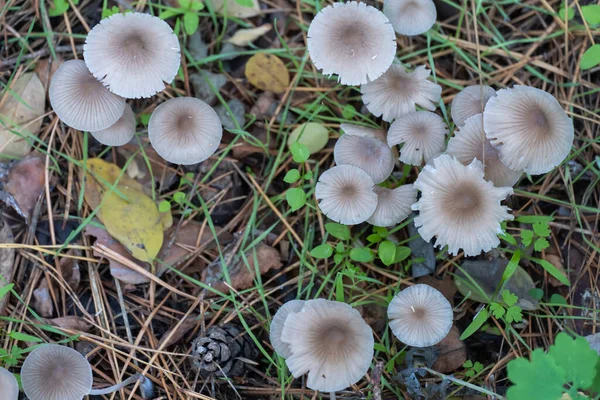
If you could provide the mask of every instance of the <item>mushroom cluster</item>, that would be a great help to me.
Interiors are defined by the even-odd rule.
[[[87,35],[83,54],[84,60],[70,60],[61,65],[52,78],[49,90],[50,101],[53,109],[62,122],[73,128],[88,132],[101,143],[110,146],[119,146],[127,143],[134,137],[136,130],[135,114],[126,99],[148,98],[165,89],[165,85],[173,82],[180,65],[180,45],[177,37],[167,22],[148,14],[134,12],[123,14],[116,14],[99,22]],[[217,150],[222,136],[222,126],[216,112],[207,104],[197,98],[183,97],[168,100],[156,109],[151,117],[148,132],[150,140],[158,154],[170,162],[181,164],[194,164],[205,160]]]

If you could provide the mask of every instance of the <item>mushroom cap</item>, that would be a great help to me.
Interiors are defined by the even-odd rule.
[[[319,203],[319,207],[324,214],[329,218],[341,224],[352,225],[361,223],[367,220],[374,212],[377,206],[377,196],[374,190],[374,184],[372,178],[365,172],[357,167],[349,165],[342,165],[333,167],[321,174],[315,188],[315,195]]]
[[[125,106],[125,99],[112,93],[96,80],[88,70],[85,63],[80,60],[71,60],[62,64],[55,72],[50,83],[49,94],[50,103],[54,111],[65,124],[76,129],[84,131],[97,131],[107,128],[116,122],[123,114]]]
[[[416,190],[412,184],[406,184],[393,189],[389,189],[382,187],[375,187],[375,192],[378,197],[377,207],[374,213],[367,221],[370,225],[385,227],[396,225],[408,217],[411,212],[411,207],[417,200],[417,195]]]
[[[180,64],[180,47],[178,39],[169,25],[159,18],[143,13],[116,14],[102,20],[88,33],[84,46],[84,60],[92,74],[113,93],[128,98],[139,98],[150,97],[165,88],[165,83],[171,83],[176,75]]]
[[[314,65],[326,75],[338,74],[340,83],[347,85],[357,85],[366,83],[379,77],[391,66],[396,53],[396,37],[393,29],[385,15],[377,9],[362,2],[350,1],[344,3],[338,2],[324,8],[313,18],[308,30],[308,50]]]
[[[451,115],[452,119],[457,126],[462,126],[468,118],[483,112],[485,106],[490,98],[494,96],[496,92],[492,87],[484,85],[473,85],[466,87],[455,96],[451,104]]]
[[[418,105],[430,111],[434,111],[436,107],[435,103],[440,101],[442,90],[441,86],[427,79],[431,72],[423,65],[417,67],[412,71],[407,71],[402,65],[394,64],[379,78],[361,86],[362,100],[369,111],[376,116],[382,116],[383,120],[390,122],[397,117],[416,111],[415,105]]]
[[[271,321],[270,328],[270,341],[275,351],[283,358],[287,358],[291,355],[291,351],[289,345],[281,340],[284,325],[288,316],[292,313],[296,313],[301,311],[305,303],[303,300],[292,300],[283,304],[278,310]]]
[[[120,119],[108,128],[94,132],[90,132],[93,137],[101,143],[108,146],[120,146],[129,142],[135,134],[136,124],[135,115],[130,105],[126,103],[124,112]]]
[[[401,291],[393,298],[388,307],[388,315],[390,328],[394,334],[401,342],[414,347],[428,347],[436,344],[446,337],[453,325],[453,313],[452,306],[442,293],[429,285],[417,284]]]
[[[436,22],[437,13],[435,5],[432,0],[385,0],[383,10],[384,14],[388,17],[394,29],[397,33],[402,35],[413,36],[421,34],[429,30]]]
[[[415,188],[421,191],[421,196],[418,202],[412,205],[412,209],[420,211],[414,222],[422,238],[429,242],[435,235],[436,239],[435,245],[441,247],[448,246],[449,253],[456,255],[461,247],[467,256],[479,255],[482,251],[489,251],[499,244],[498,234],[502,233],[501,221],[514,219],[508,208],[499,203],[514,191],[509,187],[495,187],[491,182],[484,179],[483,165],[476,159],[467,166],[463,165],[456,158],[443,153],[424,167],[414,184]]]
[[[78,352],[68,347],[54,344],[44,344],[32,351],[24,361],[21,372],[21,379],[24,392],[30,400],[80,400],[91,391],[93,381],[92,370],[88,361]]]
[[[156,108],[149,120],[148,129],[149,139],[157,153],[167,161],[177,164],[189,165],[201,162],[209,158],[218,149],[222,136],[222,126],[219,118],[213,108],[201,100],[190,97],[182,97],[168,100]]]
[[[18,382],[12,373],[7,370],[3,368],[0,368],[0,398],[7,400],[18,400],[19,390]]]
[[[285,323],[282,335],[282,340],[289,344],[292,355],[287,358],[286,362],[291,373],[297,378],[308,372],[307,387],[311,389],[326,392],[333,392],[344,389],[357,382],[365,375],[371,363],[374,352],[374,341],[371,329],[362,318],[360,313],[347,304],[339,302],[318,299],[306,301],[303,308],[300,312],[290,314]]]
[[[400,117],[393,122],[388,132],[388,144],[391,146],[403,143],[400,153],[399,160],[407,164],[416,165],[421,165],[423,160],[427,162],[444,151],[445,143],[445,137],[448,131],[442,118],[433,112],[425,111],[415,111]]]
[[[483,114],[477,114],[467,119],[464,124],[449,141],[446,153],[457,158],[457,160],[466,165],[470,164],[475,158],[484,163],[484,179],[491,181],[496,187],[507,186],[512,186],[518,181],[522,174],[520,171],[514,171],[507,167],[500,161],[498,151],[485,136],[483,125]]]
[[[523,170],[531,175],[542,174],[548,172],[561,163],[569,155],[574,139],[574,128],[572,120],[568,117],[554,96],[542,90],[526,86],[516,85],[512,88],[499,90],[487,103],[484,112],[484,127],[487,137],[493,146],[498,148],[501,161],[511,169],[516,171]]]
[[[336,142],[334,149],[334,158],[337,165],[352,165],[361,169],[367,173],[373,180],[376,184],[382,182],[388,178],[392,172],[395,164],[394,156],[391,149],[387,143],[377,138],[356,136],[347,134],[343,134]]]

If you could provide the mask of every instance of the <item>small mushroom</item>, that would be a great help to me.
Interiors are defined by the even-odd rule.
[[[290,314],[300,312],[305,304],[305,301],[299,300],[291,300],[282,305],[275,314],[270,325],[270,341],[275,351],[283,358],[287,358],[292,354],[288,344],[282,341],[281,338],[285,322]]]
[[[432,0],[384,0],[384,5],[383,12],[389,19],[396,32],[401,35],[414,36],[424,33],[430,29],[436,21],[437,13],[435,5]]]
[[[19,392],[19,388],[18,383],[16,379],[13,374],[4,368],[0,368],[0,398],[4,400],[18,400]]]
[[[473,85],[466,87],[455,96],[451,105],[451,113],[452,119],[457,126],[462,126],[468,118],[483,112],[485,106],[488,100],[496,94],[495,90],[489,86],[481,85]]]
[[[452,327],[453,321],[453,313],[452,306],[442,293],[429,285],[417,284],[401,291],[393,298],[388,307],[389,324],[393,333],[401,342],[414,347],[428,347],[436,344],[446,337]]]
[[[377,207],[374,213],[367,221],[371,225],[382,227],[386,227],[395,225],[406,219],[411,212],[411,207],[417,200],[417,195],[416,190],[412,184],[406,184],[398,187],[394,189],[390,189],[382,187],[375,187],[375,192],[378,196]]]
[[[126,103],[124,112],[120,119],[108,128],[94,132],[90,132],[93,137],[101,143],[108,146],[120,146],[129,142],[135,134],[136,122],[134,113],[130,105]]]
[[[334,158],[337,165],[351,165],[359,168],[366,172],[373,180],[374,183],[380,183],[387,179],[393,171],[395,160],[392,150],[388,144],[378,138],[372,137],[357,136],[346,133],[341,136],[336,142],[334,149]]]

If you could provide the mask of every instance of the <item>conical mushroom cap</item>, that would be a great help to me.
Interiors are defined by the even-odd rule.
[[[93,381],[92,370],[88,361],[78,352],[65,346],[50,344],[45,344],[32,351],[24,361],[21,372],[21,379],[24,392],[30,400],[80,400],[91,391]]]
[[[413,36],[421,34],[426,32],[435,24],[437,13],[435,5],[432,0],[384,0],[384,13],[389,19],[396,32],[402,35]]]
[[[285,322],[288,316],[292,313],[300,312],[304,305],[305,301],[299,300],[292,300],[283,304],[276,313],[271,321],[270,330],[270,341],[275,351],[283,358],[287,358],[292,354],[288,344],[282,341],[281,338]]]
[[[201,162],[209,158],[218,149],[222,136],[222,126],[219,118],[214,109],[200,99],[188,97],[181,97],[168,100],[156,108],[149,120],[148,129],[149,139],[157,153],[167,161],[177,164],[189,165]]]
[[[498,234],[502,233],[501,222],[505,220],[512,220],[513,216],[508,213],[509,209],[500,203],[514,191],[509,187],[495,187],[491,182],[484,179],[484,171],[481,162],[475,159],[467,167],[450,155],[442,154],[424,167],[413,185],[421,192],[421,198],[411,208],[420,212],[414,221],[422,238],[428,242],[436,236],[435,245],[441,247],[448,246],[448,252],[454,255],[462,248],[466,256],[476,256],[499,245]]]
[[[400,117],[393,122],[388,132],[388,144],[391,146],[403,143],[400,153],[400,161],[413,165],[420,165],[423,161],[427,162],[444,151],[445,143],[445,137],[448,131],[442,118],[436,114],[428,111],[416,111]]]
[[[308,51],[315,66],[323,71],[324,75],[338,74],[340,83],[347,85],[359,85],[378,78],[389,68],[395,56],[396,50],[396,39],[393,29],[385,15],[375,8],[362,2],[351,1],[343,3],[338,2],[324,8],[313,18],[308,30]]]
[[[378,196],[377,208],[371,217],[366,221],[375,226],[386,227],[395,225],[406,219],[411,212],[411,207],[417,200],[417,195],[416,190],[412,184],[406,184],[393,189],[389,189],[381,187],[375,187],[375,191]]]
[[[84,47],[84,59],[91,73],[99,80],[112,92],[126,98],[139,98],[150,97],[165,88],[165,83],[170,84],[176,75],[180,64],[180,48],[178,39],[169,25],[159,18],[148,14],[136,13],[115,14],[108,18],[101,20],[88,34]]]
[[[49,94],[51,106],[60,119],[67,125],[76,129],[84,131],[97,131],[107,128],[116,122],[123,114],[125,106],[125,99],[110,92],[90,74],[83,60],[70,60],[61,65],[54,74],[50,83]]]
[[[383,120],[390,122],[394,119],[415,111],[416,104],[430,111],[435,110],[436,104],[440,99],[442,91],[441,86],[428,80],[431,71],[424,66],[418,66],[412,71],[407,71],[402,65],[394,64],[380,78],[361,86],[362,99],[369,111],[376,116],[382,116]]]
[[[0,368],[0,398],[6,400],[18,400],[19,392],[19,388],[18,383],[14,375],[4,368]]]
[[[334,158],[337,165],[352,165],[363,170],[372,178],[374,183],[380,183],[387,179],[393,171],[395,160],[391,149],[386,142],[384,142],[377,138],[369,137],[363,137],[344,134],[336,141],[334,148]]]
[[[95,132],[90,132],[93,137],[101,143],[108,146],[120,146],[129,142],[135,134],[136,120],[132,109],[130,105],[126,104],[124,112],[120,119],[109,127],[103,130]]]
[[[493,146],[498,148],[501,161],[509,168],[516,171],[523,170],[531,175],[542,174],[548,172],[561,163],[568,155],[572,146],[574,138],[574,130],[573,123],[553,96],[545,91],[531,87],[517,85],[512,88],[499,90],[496,96],[491,98],[486,105],[484,112],[484,127],[487,137]]]
[[[396,337],[405,344],[416,347],[428,347],[436,344],[446,337],[452,327],[453,321],[453,310],[448,300],[437,290],[429,285],[417,284],[401,291],[393,298],[388,307],[388,315],[390,328]]]
[[[344,303],[320,299],[306,301],[302,311],[290,314],[285,323],[281,339],[290,346],[292,355],[287,358],[286,362],[291,373],[296,377],[308,373],[307,387],[311,389],[326,392],[333,392],[344,389],[357,382],[365,375],[371,363],[374,352],[374,341],[371,329],[365,322],[358,311]]]
[[[483,112],[485,106],[488,100],[496,94],[495,90],[489,86],[481,85],[473,85],[466,87],[455,96],[451,105],[451,113],[452,119],[457,126],[462,126],[468,118]]]

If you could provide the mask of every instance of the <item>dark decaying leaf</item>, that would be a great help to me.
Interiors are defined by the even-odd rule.
[[[158,348],[167,348],[180,340],[191,330],[199,323],[199,315],[190,315],[182,322],[175,325],[165,332],[162,336],[158,344]]]
[[[48,286],[46,280],[42,280],[40,285],[41,286],[34,290],[33,295],[34,298],[32,306],[35,311],[41,316],[47,318],[52,316],[54,311],[54,307]]]
[[[447,336],[434,347],[439,350],[439,354],[438,358],[433,365],[432,369],[442,373],[450,373],[462,367],[463,364],[466,360],[467,355],[466,351],[466,347],[463,341],[460,340],[460,333],[457,327],[453,326]]]
[[[45,162],[41,155],[29,155],[11,166],[8,174],[4,179],[4,190],[5,194],[2,197],[5,202],[19,213],[27,222],[29,222],[31,212],[43,191],[45,183]]]
[[[14,267],[15,249],[9,248],[0,248],[0,289],[4,288],[12,282]],[[0,214],[0,243],[7,244],[14,243],[12,232],[9,226]],[[9,300],[11,294],[7,294],[0,299],[0,315],[3,315]]]
[[[74,316],[68,316],[64,317],[49,319],[45,319],[44,322],[50,325],[63,329],[81,332],[88,332],[92,329],[92,325],[85,321],[82,317]]]

